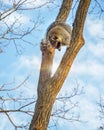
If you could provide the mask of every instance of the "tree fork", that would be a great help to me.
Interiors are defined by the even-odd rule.
[[[84,21],[85,23],[86,16],[88,9],[91,0],[80,0],[78,8],[76,15],[76,17],[74,21],[72,33],[71,44],[70,48],[67,49],[58,68],[53,77],[51,77],[51,72],[54,55],[54,53],[46,53],[49,52],[47,48],[44,54],[42,49],[42,53],[45,55],[42,55],[42,60],[40,72],[40,76],[38,86],[38,95],[37,102],[35,106],[35,110],[32,121],[31,122],[29,130],[47,130],[48,125],[52,109],[52,107],[55,101],[55,99],[58,93],[61,88],[64,81],[67,76],[73,62],[77,54],[83,45],[84,44],[83,33]],[[63,0],[62,6],[60,10],[59,15],[64,15],[64,18],[60,16],[59,18],[63,18],[65,22],[65,15],[67,19],[68,13],[63,12],[64,14],[61,13],[61,10],[65,10],[63,8],[65,7],[63,3],[66,3],[66,6],[70,0]],[[47,57],[52,57],[49,59],[47,59]],[[67,9],[66,11],[69,11],[70,9],[69,10]],[[58,17],[59,16],[57,16],[56,21]],[[64,68],[64,72],[63,70]]]

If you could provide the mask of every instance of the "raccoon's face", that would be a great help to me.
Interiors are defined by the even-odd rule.
[[[49,40],[51,44],[54,48],[56,48],[60,50],[62,42],[62,39],[56,35],[50,35],[49,38]]]

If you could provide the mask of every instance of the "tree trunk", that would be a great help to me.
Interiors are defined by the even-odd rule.
[[[55,99],[63,84],[68,74],[72,64],[77,54],[82,46],[84,45],[83,32],[84,23],[86,18],[87,11],[90,4],[90,0],[80,0],[76,15],[75,20],[73,25],[72,36],[70,46],[66,51],[58,68],[53,77],[51,77],[51,73],[53,60],[54,56],[54,50],[53,53],[49,53],[49,50],[47,49],[45,50],[43,55],[42,56],[42,60],[40,72],[40,76],[38,86],[38,93],[37,102],[35,106],[35,110],[32,121],[31,122],[29,130],[47,130],[48,125],[52,109]],[[68,3],[73,1],[71,0],[63,0],[62,6],[60,10],[59,14],[56,19],[57,20],[61,20],[61,17],[63,20],[61,21],[65,21],[68,15],[69,9],[70,11],[71,4]],[[64,9],[65,5],[69,5],[68,7]],[[61,12],[62,10],[63,12],[63,13]],[[61,16],[62,14],[63,16],[63,17]]]

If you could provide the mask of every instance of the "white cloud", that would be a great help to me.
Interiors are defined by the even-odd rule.
[[[33,7],[38,7],[46,3],[50,2],[50,0],[26,0],[24,3],[24,0],[20,0],[22,1],[18,0],[7,0],[2,2],[5,4],[12,5],[14,3],[12,2],[18,3],[20,1],[20,3],[23,3],[22,6],[30,8],[29,7],[33,8],[31,7],[35,8]]]
[[[101,37],[99,38],[104,37],[104,24],[103,20],[96,19],[96,20],[89,18],[89,20],[88,18],[86,22],[87,28],[87,29],[92,36],[97,37]]]
[[[12,13],[12,14],[7,16],[4,20],[5,23],[9,25],[12,25],[13,23],[20,24],[28,24],[29,22],[29,17],[26,16],[22,14],[20,14],[16,12]],[[7,15],[6,13],[5,15]],[[8,13],[8,12],[7,11],[7,13]],[[4,16],[3,15],[3,17],[4,17]]]
[[[75,62],[72,66],[71,71],[71,73],[81,75],[89,75],[97,78],[101,78],[102,77],[103,79],[104,73],[104,65],[99,62],[97,62],[89,59],[86,61]]]
[[[10,25],[14,24],[12,23],[26,24],[29,22],[29,17],[25,15],[22,13],[20,13],[16,11],[15,10],[14,8],[10,7],[10,5],[13,6],[13,3],[14,1],[17,2],[15,3],[19,2],[14,0],[13,2],[13,0],[6,0],[1,2],[3,2],[4,9],[5,7],[6,9],[7,10],[3,10],[2,7],[0,12],[2,13],[1,18],[2,19],[3,17],[3,20],[2,21],[7,24]],[[22,4],[22,1],[21,2]]]
[[[81,108],[80,106],[80,111],[82,116],[82,120],[87,121],[87,124],[94,129],[98,127],[100,123],[98,117],[98,111],[97,106],[90,101],[89,102],[86,98],[82,98],[84,99],[81,99],[80,104]]]
[[[23,6],[24,10],[26,8],[37,8],[42,6],[43,5],[47,5],[45,4],[50,3],[50,0],[24,0],[26,1],[22,0],[21,1],[19,0],[6,0],[1,2],[5,3],[3,4],[6,5],[4,4],[13,6],[13,3],[18,3],[18,1],[21,6],[21,9]]]
[[[88,47],[88,51],[89,51],[95,56],[97,57],[95,58],[102,58],[100,59],[104,60],[103,58],[104,54],[104,41],[103,41],[99,39],[98,43],[96,44],[90,44]]]
[[[87,87],[86,85],[85,92],[87,96],[87,99],[89,99],[93,101],[97,100],[96,101],[99,99],[100,94],[99,89],[95,86],[91,84],[90,83]]]
[[[43,0],[45,1],[41,0],[27,0],[27,3],[26,1],[25,6],[30,7],[38,7],[50,1],[48,0]]]
[[[24,68],[29,70],[38,69],[40,68],[40,63],[41,61],[39,57],[35,56],[26,56],[24,55],[20,57],[18,61],[19,62],[15,62],[14,65],[18,67],[18,69],[24,69]]]

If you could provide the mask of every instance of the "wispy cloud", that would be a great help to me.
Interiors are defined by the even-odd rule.
[[[96,20],[89,18],[88,18],[86,22],[87,28],[87,29],[89,32],[91,36],[100,38],[103,37],[104,37],[104,24],[103,20],[96,19]]]
[[[16,61],[14,65],[16,65],[19,69],[23,69],[23,68],[31,70],[30,69],[32,70],[33,69],[39,69],[40,67],[40,62],[41,62],[39,57],[34,55],[35,56],[30,56],[22,55],[19,59],[17,63]],[[19,63],[19,67],[18,65]]]
[[[87,75],[92,76],[96,78],[101,78],[102,77],[103,79],[104,73],[104,65],[98,62],[90,60],[86,61],[81,61],[79,64],[78,62],[74,64],[73,65],[71,71],[71,73],[79,75]]]
[[[89,101],[85,98],[83,99],[81,99],[80,104],[80,112],[82,116],[81,116],[83,121],[87,121],[87,125],[91,127],[90,128],[92,127],[94,129],[98,127],[100,123],[98,117],[98,113],[97,106],[90,101]]]
[[[88,51],[89,51],[97,58],[99,58],[103,60],[104,62],[104,59],[101,57],[104,56],[104,41],[99,39],[100,40],[96,43],[95,44],[93,43],[88,46]]]
[[[13,13],[12,14],[7,16],[7,17],[2,21],[8,25],[11,25],[15,23],[18,24],[24,24],[24,25],[29,23],[29,17],[26,16],[26,15],[15,12]],[[6,13],[5,15],[7,15]],[[7,13],[8,13],[8,12],[7,11]]]
[[[3,3],[9,5],[13,5],[13,3],[19,3],[17,2],[22,3],[23,3],[22,5],[24,8],[24,5],[26,9],[26,7],[30,8],[33,8],[38,7],[47,3],[51,1],[49,0],[43,0],[45,1],[41,0],[24,0],[26,1],[22,0],[21,1],[19,0],[13,0],[15,1],[11,0],[5,0],[7,1],[3,1]]]
[[[33,8],[31,7],[38,7],[45,4],[51,0],[43,0],[45,1],[41,0],[27,0],[27,3],[26,1],[25,6]]]

